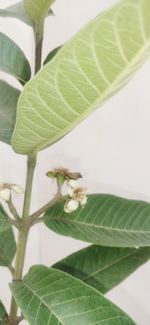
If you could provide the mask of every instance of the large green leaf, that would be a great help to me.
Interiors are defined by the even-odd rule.
[[[15,18],[20,20],[29,25],[33,25],[33,23],[28,16],[24,8],[23,1],[21,1],[4,9],[0,9],[0,16],[2,17],[6,17]],[[49,10],[48,15],[52,15],[53,14],[51,10]]]
[[[4,34],[0,32],[0,70],[8,73],[12,75],[18,79],[22,84],[24,84],[30,79],[31,75],[31,71],[29,63],[22,50],[9,38]]]
[[[0,204],[0,266],[9,266],[11,263],[14,257],[16,250],[16,245],[12,228],[10,224],[7,216]]]
[[[62,235],[74,237],[74,238],[100,245],[108,246],[121,247],[148,246],[150,245],[150,204],[142,201],[138,201],[130,200],[106,194],[89,195],[88,201],[84,208],[79,208],[74,212],[70,214],[65,213],[61,203],[56,205],[47,211],[45,215],[45,224],[54,231]]]
[[[3,305],[1,301],[0,302],[0,325],[2,325],[6,324],[6,320],[8,320],[8,316],[4,306]]]
[[[9,144],[11,143],[11,139],[15,124],[16,118],[16,112],[17,104],[20,93],[20,91],[15,88],[12,87],[3,81],[0,81],[0,141],[4,141],[4,142]]]
[[[116,325],[123,324],[121,325],[134,324],[125,314],[102,296],[99,292],[73,277],[65,273],[55,269],[50,269],[43,266],[35,266],[30,271],[23,281],[16,281],[11,285],[11,289],[14,296],[25,317],[30,324],[35,325],[71,325],[79,325],[106,324]]]
[[[14,150],[19,153],[26,154],[42,149],[57,141],[84,119],[103,102],[112,95],[128,81],[134,71],[143,63],[150,51],[150,0],[123,0],[112,9],[102,14],[97,17],[76,35],[73,39],[63,46],[51,62],[46,65],[31,82],[26,85],[18,104],[17,122],[12,143]]]
[[[39,25],[39,22],[44,20],[44,19],[47,15],[49,11],[50,6],[52,5],[55,0],[24,0],[24,7],[26,11],[26,12],[32,21],[36,24],[38,23]]]
[[[99,291],[103,294],[106,293],[125,279],[131,274],[140,266],[149,260],[150,256],[150,247],[141,248],[137,249],[131,248],[122,248],[102,247],[93,245],[79,251],[73,254],[62,260],[53,266],[54,268],[59,269],[70,274],[75,277],[78,278]]]

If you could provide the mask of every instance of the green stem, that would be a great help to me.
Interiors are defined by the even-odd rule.
[[[24,202],[23,213],[21,221],[21,227],[19,228],[16,257],[14,273],[13,280],[21,280],[23,275],[23,271],[25,259],[26,248],[29,231],[31,226],[30,217],[30,208],[32,189],[33,180],[35,167],[36,165],[36,154],[31,154],[28,158],[27,170],[26,185]],[[35,34],[35,73],[36,73],[40,70],[41,66],[42,51],[43,37],[43,25],[40,24],[40,26],[35,26],[34,30]],[[18,307],[16,303],[14,298],[12,297],[10,313],[9,321],[9,325],[14,325],[18,324],[18,316],[17,318]]]
[[[52,200],[42,207],[37,211],[33,214],[31,216],[31,225],[34,225],[43,221],[44,221],[44,218],[39,218],[41,215],[55,204],[61,202],[65,202],[67,200],[68,196],[69,195],[63,196],[59,193],[57,193],[55,197]]]
[[[35,74],[40,70],[42,61],[42,52],[43,42],[44,26],[44,22],[39,23],[41,24],[35,25],[34,24],[34,29],[35,45]]]
[[[30,205],[31,199],[32,187],[34,172],[36,164],[36,155],[30,155],[28,158],[26,185],[26,186],[23,211],[21,228],[19,230],[17,245],[17,249],[13,279],[14,281],[16,280],[20,280],[22,279],[25,257],[27,241],[30,228],[30,221],[29,217],[30,211]],[[18,307],[13,297],[12,296],[10,315],[10,325],[16,325]]]
[[[10,197],[9,201],[7,203],[10,211],[14,218],[19,222],[20,222],[20,217],[12,201],[12,197]]]

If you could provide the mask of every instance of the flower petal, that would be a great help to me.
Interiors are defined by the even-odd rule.
[[[78,186],[78,184],[76,180],[69,180],[68,183],[69,186],[73,188],[79,187]]]
[[[80,201],[81,206],[84,206],[87,202],[87,196],[86,196],[81,200]]]

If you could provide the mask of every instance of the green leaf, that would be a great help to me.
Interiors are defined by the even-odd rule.
[[[0,32],[0,70],[8,73],[12,75],[18,79],[22,84],[24,84],[30,79],[31,75],[31,69],[29,63],[24,54],[22,50],[9,38],[4,34]]]
[[[24,7],[26,11],[26,12],[32,21],[36,24],[44,20],[47,15],[49,11],[50,6],[54,3],[55,0],[24,0]]]
[[[0,325],[2,325],[6,324],[6,320],[8,319],[8,316],[4,306],[3,305],[1,301],[0,302]]]
[[[79,208],[70,214],[64,212],[63,204],[58,204],[48,210],[45,215],[45,224],[51,229],[59,234],[71,237],[95,244],[107,246],[120,247],[149,246],[150,244],[150,203],[148,203],[141,201],[130,200],[106,194],[97,194],[88,196],[88,201],[84,208]]]
[[[0,141],[2,141],[8,144],[12,143],[11,142],[11,139],[15,124],[16,118],[16,112],[17,104],[20,93],[20,91],[15,88],[12,87],[3,81],[0,81]]]
[[[73,277],[65,273],[55,269],[50,269],[44,266],[34,266],[30,271],[23,281],[16,281],[10,286],[13,294],[27,321],[33,325],[71,325],[83,325],[102,324],[100,323],[115,325],[120,324],[125,325],[130,324],[134,324],[132,320],[119,309],[106,299],[99,292]]]
[[[16,245],[12,228],[9,222],[7,215],[3,209],[1,205],[0,206],[0,266],[9,266],[11,263],[15,255],[16,249]]]
[[[12,143],[14,149],[17,153],[28,154],[34,151],[38,151],[57,141],[88,116],[92,112],[104,102],[128,81],[135,70],[144,62],[150,51],[150,0],[123,0],[112,9],[98,16],[76,35],[73,39],[63,46],[53,60],[44,67],[31,82],[27,84],[19,100],[18,105],[17,121]]]
[[[53,266],[55,268],[63,271],[70,274],[75,277],[83,281],[89,285],[93,287],[99,291],[103,294],[107,293],[110,290],[124,280],[131,274],[140,266],[149,260],[150,256],[150,247],[141,248],[137,249],[131,248],[122,248],[102,247],[93,245],[79,251],[73,254],[62,260]]]
[[[27,24],[32,26],[33,24],[33,23],[28,16],[24,8],[23,1],[21,1],[4,9],[0,9],[0,16],[2,17],[6,17],[15,18],[20,20]],[[49,10],[48,15],[52,15],[53,14],[52,10]]]
[[[9,229],[11,226],[8,219],[7,215],[4,210],[2,206],[0,204],[0,233],[1,233]]]
[[[47,56],[44,62],[44,65],[48,63],[52,60],[62,47],[63,46],[58,46],[58,47],[52,50]]]

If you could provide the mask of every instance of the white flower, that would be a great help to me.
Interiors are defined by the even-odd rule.
[[[86,189],[82,187],[79,187],[77,182],[73,180],[70,180],[68,183],[68,193],[70,197],[71,198],[67,200],[64,206],[64,210],[66,213],[70,213],[74,211],[78,208],[79,204],[83,207],[87,202],[87,196]]]
[[[76,210],[77,209],[79,204],[78,203],[76,200],[70,199],[72,200],[67,200],[65,203],[64,207],[64,211],[67,213],[70,213]]]
[[[87,196],[85,195],[80,201],[81,206],[84,206],[87,202]]]
[[[3,183],[4,184],[0,184],[0,198],[1,198],[7,202],[10,200],[11,194],[12,191],[18,194],[22,194],[23,192],[22,188],[19,186],[15,184],[11,184]]]
[[[78,183],[74,180],[71,180],[67,182],[68,187],[67,190],[70,197],[74,197],[73,196],[74,189],[78,187]]]

